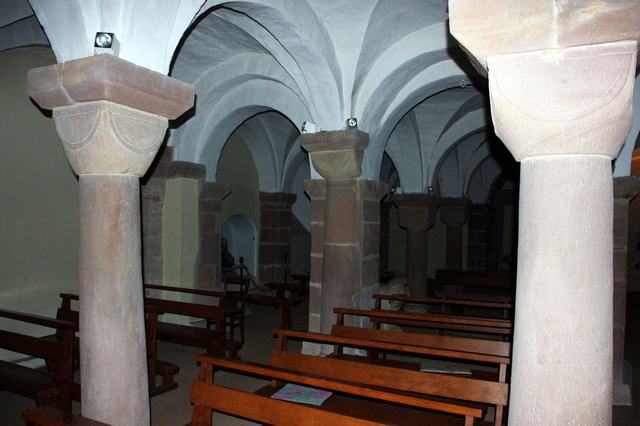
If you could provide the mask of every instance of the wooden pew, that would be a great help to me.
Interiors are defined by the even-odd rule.
[[[497,367],[498,371],[497,375],[485,372],[478,373],[471,370],[474,377],[503,382],[506,380],[506,370],[511,361],[509,355],[511,343],[485,340],[392,331],[333,325],[332,335],[299,331],[276,329],[274,333],[277,339],[277,350],[287,350],[288,340],[304,341],[335,346],[333,356],[348,359],[358,359],[364,362],[380,363],[381,365],[400,366],[411,369],[419,369],[420,365],[416,363],[388,361],[377,358],[353,357],[344,353],[344,347],[362,349],[369,353],[395,354],[423,358],[435,358],[475,364],[479,363]]]
[[[447,315],[445,314],[421,313],[415,313],[380,310],[382,311],[347,308],[334,308],[334,312],[337,316],[337,325],[344,325],[344,316],[369,317],[376,326],[382,323],[409,326],[419,328],[441,330],[446,330],[503,336],[511,336],[512,332],[512,321],[508,320]]]
[[[152,307],[145,307],[145,324],[147,357],[149,388],[149,393],[151,397],[176,389],[178,385],[174,378],[179,372],[179,367],[175,364],[157,359],[157,338],[158,310]],[[79,327],[79,311],[72,307],[74,302],[79,303],[79,297],[77,294],[65,293],[61,293],[61,305],[57,312],[56,318],[71,322],[75,324],[75,331],[77,334]],[[79,369],[79,336],[74,336],[74,367]],[[79,384],[74,383],[73,394],[73,399],[80,402],[80,391]],[[156,384],[156,375],[161,377],[161,385]],[[59,333],[55,334],[59,340]]]
[[[504,319],[512,317],[513,303],[470,300],[445,297],[431,297],[423,298],[411,297],[406,295],[396,294],[391,295],[377,294],[373,295],[375,310],[382,310],[382,303],[386,301],[389,302],[401,302],[410,304],[431,305],[435,305],[440,307],[440,313],[447,313],[447,308],[452,309],[458,309],[471,308],[493,314],[486,316],[495,318],[500,314]],[[498,315],[495,314],[496,311],[500,311]]]
[[[61,411],[51,407],[38,407],[40,408],[29,409],[22,411],[21,416],[24,421],[29,425],[38,426],[110,426],[104,423],[84,417],[76,415],[68,415]]]
[[[344,354],[344,347],[360,349],[376,353],[405,355],[418,357],[443,359],[459,362],[479,363],[498,367],[498,375],[483,371],[471,370],[471,375],[459,377],[495,381],[506,383],[507,368],[511,361],[509,356],[511,343],[485,340],[423,334],[333,325],[332,335],[288,330],[274,330],[277,339],[276,350],[287,351],[289,340],[305,341],[334,346],[334,353],[330,356],[353,361],[363,362],[413,370],[420,370],[420,364],[410,362],[349,355]],[[496,404],[496,424],[501,424],[504,414],[504,405]]]
[[[456,286],[455,294],[467,298],[472,298],[477,300],[511,302],[515,286],[514,279],[508,274],[483,271],[468,271],[437,269],[435,275],[436,279],[443,285],[447,285]]]
[[[48,362],[51,371],[30,368],[6,361],[0,361],[0,389],[9,391],[34,398],[37,406],[48,405],[55,399],[55,405],[65,413],[71,414],[73,338],[75,325],[72,323],[36,315],[1,309],[0,317],[59,330],[62,336],[61,341],[44,339],[0,329],[0,348],[11,351],[43,359]]]
[[[230,360],[199,355],[196,359],[201,363],[199,380],[193,382],[191,399],[194,404],[192,426],[211,425],[211,409],[263,423],[278,425],[323,425],[327,424],[346,425],[411,424],[474,425],[474,420],[482,417],[483,409],[454,403],[430,400],[414,395],[391,392],[370,387],[346,377],[333,378],[341,371],[342,361],[276,351],[272,355],[272,361],[279,364],[281,358],[276,354],[297,355],[312,362],[325,360],[333,368],[329,371],[323,371],[319,368],[310,367],[315,372],[310,374],[303,371],[306,367],[296,362],[295,367],[237,362]],[[318,408],[267,398],[282,386],[283,381],[331,391],[333,395]],[[252,394],[218,386],[213,383],[213,373],[219,370],[260,377],[272,380],[272,384]],[[366,377],[367,371],[362,370],[362,375]],[[354,368],[354,363],[350,363],[349,368]]]
[[[158,340],[206,349],[208,354],[224,356],[227,351],[232,357],[236,357],[242,343],[226,339],[225,327],[225,296],[223,292],[149,284],[144,284],[145,291],[156,290],[210,297],[218,299],[218,305],[177,301],[151,297],[145,294],[145,306],[152,307],[157,310],[159,314],[172,314],[202,319],[206,322],[204,327],[177,324],[159,321],[157,328],[157,336]]]

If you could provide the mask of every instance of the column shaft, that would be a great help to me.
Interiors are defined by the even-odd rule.
[[[80,316],[80,338],[82,411],[87,417],[101,421],[120,420],[119,424],[141,425],[149,423],[149,405],[145,341],[140,239],[139,178],[133,175],[81,175],[79,179],[80,197],[80,251],[79,290],[81,303]]]
[[[426,297],[427,293],[427,278],[428,274],[427,263],[427,229],[413,228],[407,228],[407,247],[406,254],[407,258],[406,263],[407,282],[410,295],[416,297]]]
[[[520,204],[518,280],[517,288],[516,333],[514,337],[510,424],[606,424],[611,420],[612,304],[602,302],[611,300],[612,290],[612,191],[611,159],[604,156],[579,155],[530,158],[522,160]]]

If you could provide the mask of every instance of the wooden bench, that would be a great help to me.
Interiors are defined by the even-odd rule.
[[[375,310],[383,310],[382,306],[383,302],[399,302],[407,304],[432,305],[440,306],[440,313],[447,313],[447,309],[458,309],[471,308],[493,314],[486,316],[496,318],[499,314],[504,318],[512,318],[513,304],[504,302],[481,301],[444,297],[431,297],[423,298],[411,297],[406,295],[396,294],[391,295],[375,294],[373,295]],[[495,314],[496,311],[500,311],[498,315]]]
[[[211,425],[211,409],[263,423],[278,425],[323,425],[328,424],[347,425],[412,424],[471,425],[483,415],[482,409],[449,402],[429,400],[415,394],[405,394],[372,387],[353,379],[365,379],[368,372],[362,366],[369,367],[365,364],[349,363],[346,368],[356,368],[363,374],[341,376],[344,361],[276,351],[272,355],[272,366],[253,363],[243,363],[201,355],[196,358],[201,363],[199,380],[193,382],[191,400],[194,404],[192,426]],[[318,408],[267,398],[282,386],[286,382],[330,391],[334,394]],[[271,380],[272,384],[252,394],[213,384],[213,373],[222,370]],[[293,364],[282,366],[288,355],[292,355]],[[318,366],[312,365],[319,360]]]
[[[21,416],[24,421],[29,425],[38,426],[110,426],[104,423],[84,417],[76,415],[68,415],[61,411],[51,407],[38,407],[40,408],[29,409],[22,411]]]
[[[409,326],[419,328],[439,330],[446,330],[502,336],[511,336],[512,332],[512,321],[508,320],[458,316],[442,314],[424,313],[415,313],[381,310],[368,310],[348,308],[334,308],[334,312],[337,316],[336,320],[338,325],[344,325],[344,316],[369,317],[377,329],[382,323]]]
[[[18,364],[0,360],[0,389],[9,391],[34,398],[37,406],[54,404],[65,413],[71,413],[72,378],[73,336],[75,324],[68,322],[36,315],[1,309],[0,317],[22,322],[51,328],[59,331],[62,337],[60,341],[35,337],[5,330],[0,330],[0,348],[38,358],[44,359],[48,363],[49,370],[29,368]]]
[[[248,293],[245,297],[245,302],[249,304],[255,304],[275,307],[279,309],[279,316],[280,328],[292,328],[292,307],[302,302],[301,299],[279,297],[266,295],[261,295]]]
[[[152,307],[145,307],[145,320],[146,342],[149,388],[149,393],[151,397],[176,389],[178,385],[174,378],[179,372],[179,367],[175,364],[157,359],[157,335],[158,311]],[[75,331],[77,334],[79,327],[79,311],[71,306],[75,303],[79,303],[79,297],[77,294],[65,293],[61,293],[61,305],[57,312],[56,318],[71,322],[75,324]],[[79,336],[74,336],[74,368],[79,368],[80,351],[79,346]],[[77,401],[81,399],[79,384],[74,383],[73,394],[73,399]],[[156,384],[156,376],[160,376],[161,384]],[[60,338],[57,332],[56,336],[47,336],[47,338],[55,337]]]
[[[227,351],[232,357],[236,357],[242,343],[226,339],[225,325],[225,296],[223,292],[149,284],[144,284],[145,291],[156,290],[216,298],[218,301],[217,305],[168,300],[145,295],[145,306],[155,308],[159,314],[172,314],[200,319],[204,320],[205,326],[201,327],[158,321],[157,330],[157,339],[162,341],[207,349],[208,354],[224,356]]]
[[[289,340],[303,341],[334,346],[334,351],[331,357],[412,370],[420,370],[421,365],[417,363],[402,361],[350,355],[344,353],[344,347],[366,350],[370,355],[382,353],[433,359],[445,359],[451,361],[497,366],[497,374],[485,371],[471,370],[471,375],[461,377],[506,383],[507,367],[511,361],[509,356],[510,344],[506,342],[411,333],[333,325],[333,335],[287,330],[274,330],[277,339],[276,350],[287,351]],[[504,405],[496,405],[496,424],[501,424],[504,414]]]
[[[515,286],[514,280],[511,275],[507,274],[483,271],[468,271],[436,269],[435,277],[441,285],[446,285],[455,286],[455,294],[467,298],[483,299],[487,301],[495,300],[496,301],[511,302]]]

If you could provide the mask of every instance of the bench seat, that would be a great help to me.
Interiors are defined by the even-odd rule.
[[[43,390],[54,388],[58,386],[62,383],[55,380],[54,374],[42,369],[34,369],[17,364],[5,361],[0,361],[0,389],[10,385],[12,390],[25,396],[31,396]]]

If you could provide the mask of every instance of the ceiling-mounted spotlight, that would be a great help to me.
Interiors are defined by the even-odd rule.
[[[302,123],[301,129],[301,133],[305,134],[310,133],[314,133],[317,131],[317,127],[315,123],[308,121],[306,121]]]
[[[434,190],[433,186],[428,186],[427,190],[429,194],[430,193],[433,193],[434,191]]]
[[[95,55],[107,53],[115,56],[119,56],[119,43],[114,33],[106,32],[97,32],[94,39],[94,53]]]
[[[356,118],[352,117],[346,120],[346,125],[347,129],[357,129],[358,123]]]

